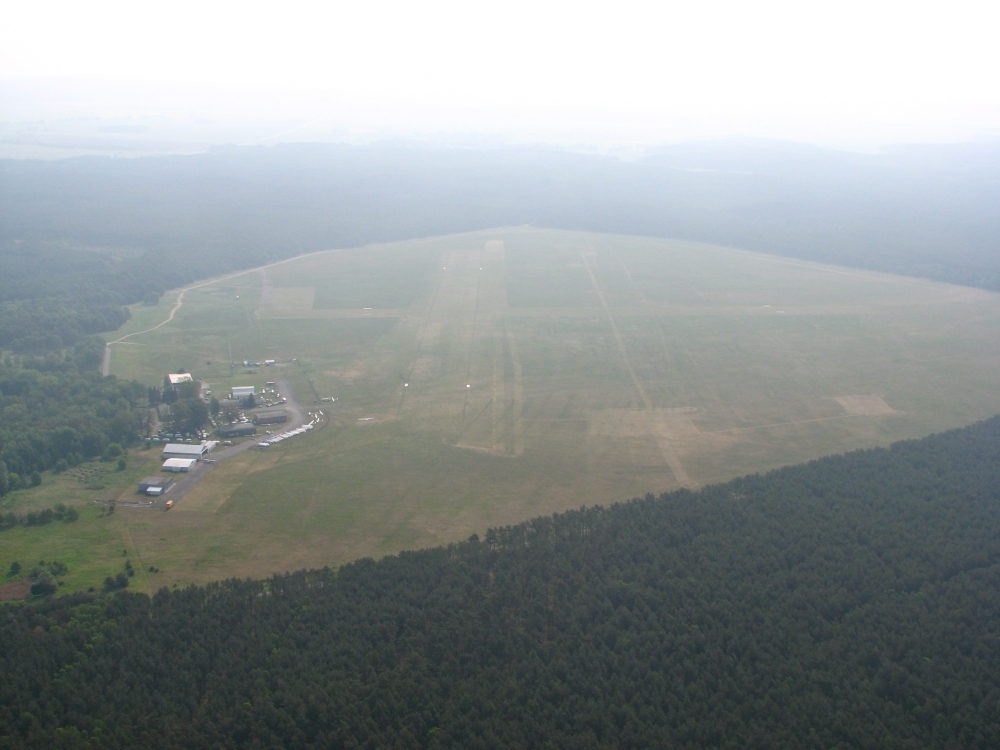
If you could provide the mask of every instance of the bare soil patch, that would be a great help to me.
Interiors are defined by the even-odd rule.
[[[854,395],[850,396],[833,397],[849,415],[860,416],[875,416],[896,414],[897,412],[888,405],[881,396],[869,395]]]
[[[336,370],[325,370],[321,373],[326,377],[339,379],[347,382],[352,382],[360,378],[365,377],[367,373],[366,369],[357,363],[354,367]]]
[[[25,599],[30,595],[30,589],[32,584],[30,579],[26,578],[15,582],[0,585],[0,601],[13,601]]]
[[[719,446],[731,440],[719,436],[702,433],[693,420],[699,410],[694,407],[643,409],[605,409],[589,414],[588,435],[592,455],[611,446],[617,446],[619,450],[627,446],[629,440],[642,439],[654,441],[664,462],[668,465],[678,486],[696,487],[700,483],[688,473],[683,464],[683,460],[693,453]]]

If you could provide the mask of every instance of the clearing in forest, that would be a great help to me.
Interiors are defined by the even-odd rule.
[[[145,563],[167,571],[158,581],[198,581],[325,565],[461,539],[487,528],[586,504],[602,504],[685,486],[691,487],[818,457],[964,425],[1000,410],[1000,295],[943,284],[795,261],[691,242],[529,229],[509,229],[315,254],[190,289],[172,321],[113,349],[111,372],[153,384],[184,366],[220,393],[251,378],[291,381],[301,402],[327,409],[331,424],[302,438],[234,458],[168,514],[120,508],[117,522],[131,524],[129,537]],[[118,335],[151,328],[152,313],[143,309]],[[270,371],[245,375],[240,361],[276,359]],[[177,295],[166,295],[159,311],[164,319]]]

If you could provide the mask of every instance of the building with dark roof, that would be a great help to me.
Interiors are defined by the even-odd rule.
[[[259,425],[267,425],[287,422],[287,414],[285,410],[271,410],[269,411],[262,411],[254,415],[254,421]]]
[[[252,436],[256,434],[256,426],[248,422],[220,426],[218,429],[219,436],[226,439],[234,437]]]
[[[151,476],[143,479],[139,484],[139,492],[147,495],[156,496],[163,494],[175,481],[171,478],[160,476]]]

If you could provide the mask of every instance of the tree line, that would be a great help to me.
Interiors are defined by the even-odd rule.
[[[79,513],[75,507],[59,502],[52,508],[46,508],[40,511],[32,511],[20,516],[9,510],[6,514],[0,513],[0,531],[14,528],[18,525],[33,526],[39,526],[46,525],[54,521],[75,522],[79,517]]]
[[[542,517],[451,545],[324,569],[142,594],[74,595],[0,609],[0,747],[375,748],[379,747],[982,748],[1000,747],[1000,436],[999,417],[961,430],[829,458],[708,487]]]
[[[124,259],[107,253],[85,251],[59,243],[9,241],[0,245],[0,346],[21,353],[41,354],[74,346],[90,335],[119,328],[131,317],[124,305],[142,300],[144,294],[153,289],[162,290],[157,256],[135,255]]]

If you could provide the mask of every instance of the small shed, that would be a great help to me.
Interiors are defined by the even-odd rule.
[[[190,471],[197,463],[197,459],[171,458],[163,462],[162,469],[166,471],[178,473]]]
[[[151,476],[143,479],[139,484],[139,492],[145,494],[153,496],[157,496],[163,494],[172,485],[174,480],[171,478],[160,476]]]

